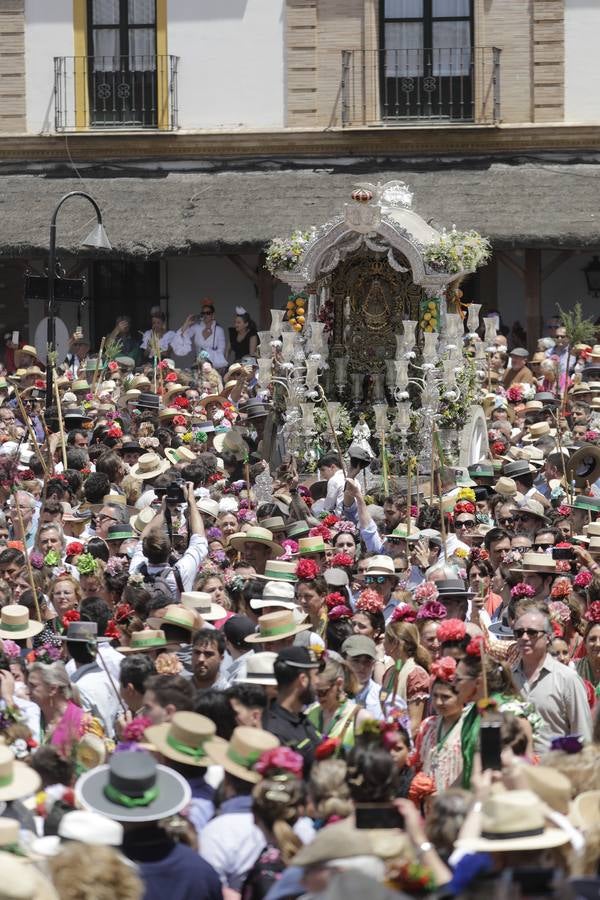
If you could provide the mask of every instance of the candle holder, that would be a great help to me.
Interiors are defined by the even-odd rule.
[[[375,426],[378,433],[386,432],[389,426],[388,415],[388,406],[384,403],[375,403],[373,407],[375,418]]]
[[[301,402],[300,407],[302,414],[302,426],[305,432],[310,432],[315,430],[314,411],[314,402]]]
[[[318,348],[322,347],[325,327],[325,323],[321,322],[313,321],[310,326],[310,333],[309,346],[312,348]],[[320,352],[317,349],[316,352]]]
[[[335,370],[335,384],[339,396],[342,396],[345,390],[347,381],[347,364],[348,360],[346,356],[345,356],[335,358],[334,362]]]
[[[417,321],[413,320],[403,320],[404,338],[404,344],[407,352],[411,351],[414,347],[416,343],[416,333]]]
[[[397,404],[396,421],[397,427],[402,431],[408,430],[410,423],[410,403],[405,401]]]
[[[373,382],[373,398],[375,403],[380,403],[385,402],[385,375],[382,373],[377,373],[372,376]]]
[[[363,399],[364,383],[365,373],[352,373],[351,378],[351,382],[352,398],[354,405],[359,406]]]
[[[259,345],[259,356],[265,359],[271,358],[272,354],[271,341],[271,331],[258,331]]]
[[[341,403],[336,401],[327,401],[327,408],[333,429],[337,430],[339,423]]]
[[[389,389],[393,391],[396,385],[396,375],[395,364],[396,360],[387,359],[385,360],[386,376],[386,384]]]
[[[395,334],[396,347],[396,351],[395,358],[399,359],[403,357],[406,351],[405,342],[405,334]]]
[[[482,304],[471,303],[468,308],[467,326],[469,333],[474,334],[477,332],[480,323],[479,321]]]
[[[318,372],[320,364],[320,359],[316,358],[308,358],[306,361],[306,375],[305,377],[307,388],[312,390],[317,386],[318,380]]]
[[[438,332],[425,332],[423,336],[424,340],[423,353],[423,361],[428,364],[436,362],[438,352],[437,348],[439,337]]]
[[[293,360],[295,353],[295,348],[297,332],[286,332],[281,335],[282,341],[282,357],[285,362],[290,362]]]
[[[278,340],[282,333],[283,318],[285,314],[285,310],[275,309],[271,309],[271,327],[270,331],[272,340]]]
[[[271,381],[272,371],[272,360],[269,358],[261,358],[257,360],[259,372],[258,373],[258,381],[259,385],[262,389],[266,389],[269,385]]]
[[[496,320],[494,317],[484,317],[483,320],[485,328],[484,339],[485,344],[489,346],[493,345],[497,335]]]
[[[445,331],[447,339],[453,341],[461,338],[464,330],[461,317],[459,314],[453,313],[455,314],[448,313],[446,316],[446,326]]]
[[[408,360],[397,360],[394,362],[395,374],[395,388],[400,391],[405,391],[408,385],[409,380],[408,375]]]

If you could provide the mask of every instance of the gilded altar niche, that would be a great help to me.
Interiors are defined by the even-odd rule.
[[[331,278],[331,295],[334,302],[334,333],[333,356],[347,355],[348,359],[348,373],[385,373],[385,359],[394,359],[396,351],[395,334],[402,332],[402,319],[418,320],[420,304],[423,292],[421,287],[413,283],[408,261],[397,253],[396,257],[401,267],[408,271],[396,271],[389,264],[386,258],[363,248],[338,265]]]

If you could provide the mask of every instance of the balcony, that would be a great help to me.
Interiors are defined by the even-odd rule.
[[[500,121],[500,49],[491,47],[474,48],[396,49],[342,51],[342,69],[340,91],[342,125],[416,126],[420,125],[495,124]]]
[[[177,77],[179,57],[169,55],[116,57],[108,56],[76,57],[54,57],[54,72],[55,131],[62,132],[73,130],[140,129],[175,130],[178,126],[178,110]]]

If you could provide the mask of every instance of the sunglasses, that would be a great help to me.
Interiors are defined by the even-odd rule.
[[[202,315],[205,316],[209,316],[213,314],[214,310],[207,309],[203,309],[205,310],[202,310]]]
[[[499,524],[505,525],[512,524],[514,523],[515,519],[516,518],[510,517],[506,517],[498,519]]]
[[[551,544],[542,543],[532,544],[532,550],[540,552],[544,552],[548,549],[553,547],[555,545]]]
[[[463,520],[455,522],[455,529],[461,529],[468,528],[475,525],[475,520]]]
[[[385,583],[387,576],[383,575],[366,575],[364,580],[366,584],[372,584],[376,583],[381,585]]]
[[[514,628],[513,631],[514,637],[517,639],[521,639],[526,634],[528,638],[533,639],[546,633],[543,630],[531,628]]]

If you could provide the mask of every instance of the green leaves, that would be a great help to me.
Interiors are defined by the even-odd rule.
[[[560,315],[562,325],[566,331],[569,345],[572,347],[577,344],[583,343],[594,345],[596,338],[596,327],[592,319],[583,317],[581,303],[577,302],[571,311],[563,310],[559,304],[557,305]]]

